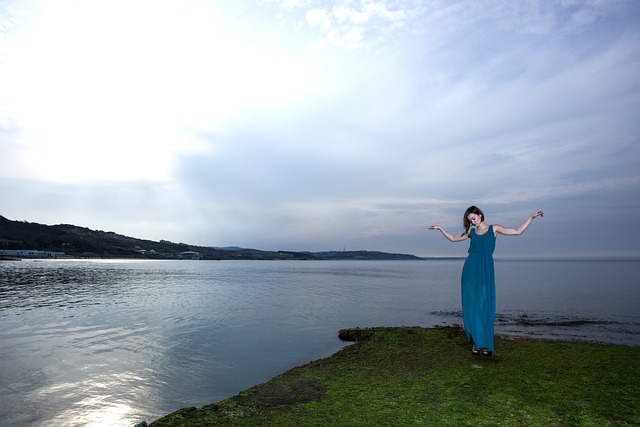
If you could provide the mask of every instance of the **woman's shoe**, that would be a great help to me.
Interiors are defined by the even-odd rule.
[[[492,355],[492,351],[487,349],[483,349],[482,352],[483,355],[489,357],[493,356]]]
[[[472,354],[472,355],[477,356],[481,353],[480,352],[475,346],[473,346],[472,351],[471,350]]]

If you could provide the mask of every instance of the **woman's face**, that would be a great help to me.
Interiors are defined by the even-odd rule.
[[[467,216],[467,218],[471,224],[475,227],[476,227],[482,222],[482,218],[479,214],[471,213]]]

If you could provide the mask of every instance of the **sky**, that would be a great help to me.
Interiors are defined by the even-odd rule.
[[[487,222],[517,228],[534,210],[545,210],[521,237],[499,236],[496,257],[640,256],[640,76],[640,3],[636,0],[420,0],[233,0],[108,0],[0,0],[0,214],[8,219],[48,224],[70,224],[152,240],[167,240],[203,246],[236,246],[266,250],[328,251],[337,250],[371,250],[427,256],[465,256],[468,243],[451,243],[426,227],[435,224],[460,234],[463,213],[470,204],[482,208]]]

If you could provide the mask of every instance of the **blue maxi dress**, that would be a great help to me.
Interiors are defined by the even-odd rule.
[[[463,267],[461,285],[463,320],[464,327],[468,340],[478,348],[484,348],[494,351],[494,324],[496,309],[495,276],[493,255],[496,240],[492,224],[485,234],[478,235],[474,227],[470,232],[470,247]]]

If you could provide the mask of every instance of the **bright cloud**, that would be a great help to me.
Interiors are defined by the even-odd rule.
[[[397,27],[403,26],[408,13],[402,8],[390,9],[390,5],[385,2],[365,2],[337,1],[330,5],[325,2],[317,2],[325,6],[319,8],[313,7],[306,12],[306,20],[310,27],[319,29],[321,35],[319,42],[319,46],[335,45],[356,48],[375,43],[377,39]],[[416,5],[405,5],[411,10],[415,9]]]
[[[45,179],[114,179],[169,178],[172,155],[182,151],[203,148],[192,133],[217,131],[225,127],[240,112],[299,100],[312,88],[308,85],[317,80],[312,69],[292,55],[274,50],[269,44],[250,40],[226,23],[224,18],[200,4],[186,3],[180,6],[167,2],[99,3],[56,2],[42,4],[43,9],[34,13],[33,20],[7,42],[8,57],[2,80],[8,118],[16,122],[24,134],[21,143],[27,147],[30,165],[35,173]]]

